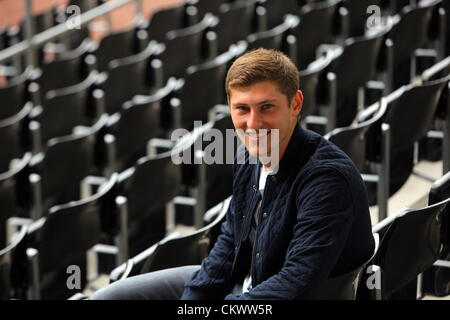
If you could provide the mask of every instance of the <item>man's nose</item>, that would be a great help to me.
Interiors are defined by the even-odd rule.
[[[255,111],[251,111],[247,120],[247,128],[252,129],[260,129],[261,127],[262,121],[261,117],[259,113]]]

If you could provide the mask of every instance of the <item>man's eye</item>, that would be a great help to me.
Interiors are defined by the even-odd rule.
[[[273,107],[273,105],[271,104],[264,104],[262,107],[263,111],[265,109],[269,109]]]
[[[237,109],[243,111],[247,111],[248,109],[248,107],[244,106],[237,106]]]

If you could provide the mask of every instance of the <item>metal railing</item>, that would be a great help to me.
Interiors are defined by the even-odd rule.
[[[129,3],[134,2],[136,3],[136,14],[138,19],[142,18],[142,4],[141,0],[120,0],[110,1],[98,6],[79,15],[70,17],[66,22],[59,24],[40,33],[35,34],[34,26],[32,20],[31,0],[23,0],[25,5],[25,15],[26,19],[25,28],[25,35],[26,39],[12,46],[0,51],[0,64],[11,60],[20,55],[26,54],[26,63],[34,67],[37,66],[37,54],[36,49],[46,43],[58,38],[60,38],[72,32],[79,30],[72,27],[76,19],[77,24],[81,27],[98,18],[105,15],[114,10]]]

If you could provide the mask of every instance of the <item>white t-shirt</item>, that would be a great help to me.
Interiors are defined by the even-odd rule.
[[[262,167],[260,172],[259,187],[259,191],[262,197],[265,187],[267,178],[271,173],[271,171],[268,171],[264,170],[264,167]],[[245,278],[242,287],[242,293],[248,292],[251,288],[252,280],[251,273],[251,269],[250,271]],[[260,201],[257,206],[255,214],[259,211],[261,205],[261,201]]]

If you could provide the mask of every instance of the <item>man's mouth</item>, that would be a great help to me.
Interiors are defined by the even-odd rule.
[[[250,138],[257,139],[267,136],[271,133],[271,131],[267,129],[263,129],[258,131],[255,130],[247,131],[243,134],[246,134],[244,135]]]

